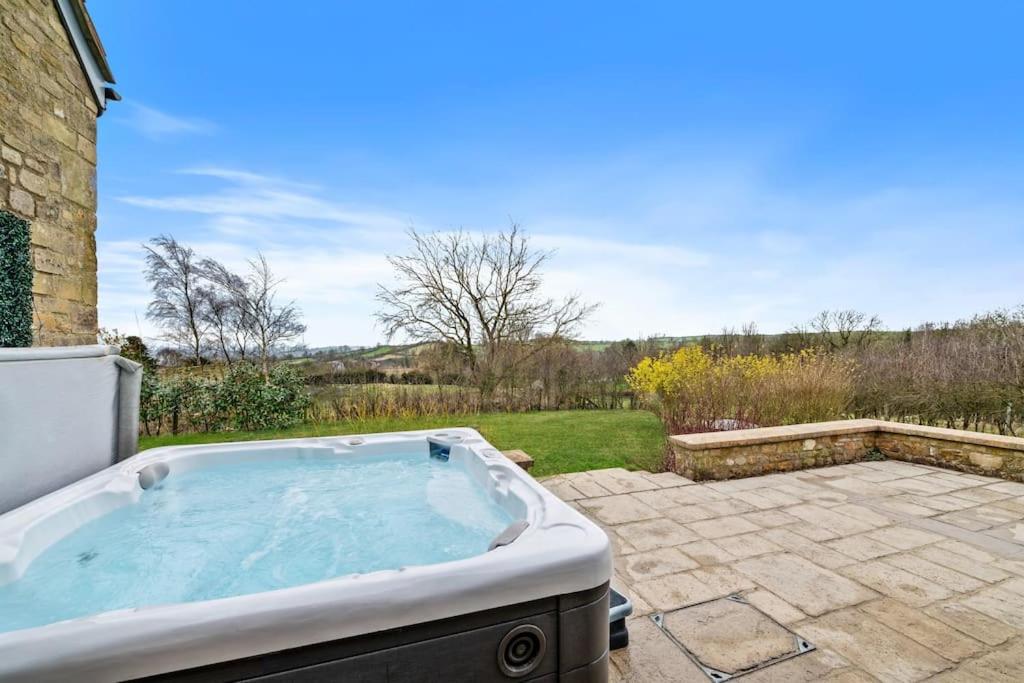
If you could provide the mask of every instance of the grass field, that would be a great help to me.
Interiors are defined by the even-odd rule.
[[[493,413],[444,418],[393,418],[301,425],[280,431],[199,433],[140,438],[140,450],[159,446],[366,433],[456,427],[473,427],[498,449],[522,449],[535,458],[532,474],[539,476],[611,467],[657,471],[661,466],[665,445],[665,437],[660,421],[647,411],[620,410],[556,411],[525,413]]]

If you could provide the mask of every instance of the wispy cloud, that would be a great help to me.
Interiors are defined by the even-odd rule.
[[[124,204],[149,210],[202,217],[200,223],[184,221],[192,229],[175,234],[201,253],[218,259],[235,268],[244,268],[246,260],[261,250],[285,281],[283,293],[302,304],[309,326],[309,344],[370,343],[381,337],[373,325],[376,285],[390,280],[393,274],[385,256],[406,249],[405,229],[414,224],[420,230],[432,230],[431,222],[385,209],[356,206],[330,199],[316,186],[286,178],[241,169],[198,166],[178,172],[208,178],[222,186],[205,191],[157,196],[126,196],[118,198]],[[608,302],[606,326],[642,325],[645,321],[633,313],[646,308],[628,300],[639,287],[648,295],[672,296],[673,284],[691,270],[704,268],[711,262],[708,253],[678,245],[586,236],[593,223],[585,219],[577,223],[570,221],[571,233],[559,221],[527,226],[535,247],[555,252],[549,270],[549,291],[555,295],[582,291],[590,301]],[[140,319],[147,335],[156,333],[143,319],[147,287],[142,277],[142,246],[121,241],[100,244],[101,312],[106,325],[130,326]],[[472,232],[489,232],[496,226],[465,225]]]
[[[600,207],[590,200],[596,189],[579,172],[571,175],[578,188],[543,177],[540,193],[516,192],[514,208],[536,247],[556,251],[546,270],[548,292],[556,296],[579,292],[588,301],[602,304],[584,334],[595,339],[648,334],[699,334],[755,320],[764,331],[781,331],[825,308],[855,308],[878,314],[893,328],[1016,303],[1024,264],[1006,244],[1016,244],[1024,208],[1019,201],[954,193],[930,186],[870,188],[823,196],[780,191],[757,173],[721,174],[711,180],[692,173],[671,175],[658,168],[601,187]],[[373,323],[375,285],[393,276],[385,256],[408,248],[403,232],[410,224],[428,231],[461,207],[457,193],[446,203],[400,197],[422,209],[418,214],[336,200],[331,190],[290,178],[227,167],[198,166],[182,172],[205,180],[212,187],[184,192],[119,198],[166,226],[164,215],[183,227],[174,234],[204,253],[240,269],[259,249],[286,280],[285,293],[304,307],[310,344],[373,343],[381,338]],[[136,243],[100,244],[101,321],[130,327],[143,316],[147,288],[141,276],[142,251]],[[500,229],[508,200],[484,198],[486,223],[476,214],[457,224],[477,233]]]
[[[157,196],[126,196],[117,198],[123,204],[180,217],[183,228],[173,233],[204,256],[216,258],[235,270],[245,269],[247,260],[262,251],[279,277],[283,277],[282,296],[296,300],[303,309],[311,330],[311,344],[370,343],[378,337],[372,326],[376,285],[391,276],[382,243],[396,245],[410,221],[390,211],[348,205],[323,196],[315,185],[250,170],[197,165],[177,173],[206,178],[215,186],[210,189]],[[144,253],[141,244],[121,240],[99,244],[101,278],[100,307],[104,325],[138,329],[144,336],[155,337],[158,331],[143,317],[149,289],[142,275]]]
[[[288,219],[325,222],[360,228],[400,228],[409,223],[390,213],[361,209],[317,196],[315,186],[242,170],[207,167],[198,167],[181,170],[183,174],[209,177],[227,182],[224,186],[208,192],[154,197],[133,195],[117,197],[119,201],[133,206],[170,211],[205,214],[217,217],[222,224],[244,218],[262,221]]]
[[[216,127],[212,122],[199,118],[177,116],[137,102],[127,101],[124,108],[126,115],[122,115],[119,120],[134,128],[147,138],[156,140],[184,135],[209,135],[215,132]]]
[[[289,188],[297,191],[314,192],[322,188],[317,185],[303,182],[299,182],[285,178],[263,174],[245,170],[215,166],[197,166],[180,169],[178,174],[214,178],[224,180],[244,186],[264,186],[280,188]]]
[[[539,248],[554,250],[556,258],[560,255],[573,260],[620,260],[626,262],[642,262],[681,269],[708,266],[712,261],[708,253],[676,245],[605,239],[575,235],[534,232],[531,237],[532,243]]]

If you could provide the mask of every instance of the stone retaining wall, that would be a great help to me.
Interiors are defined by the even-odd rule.
[[[696,480],[730,479],[861,461],[878,454],[894,459],[1024,482],[1024,439],[1012,437],[873,420],[847,420],[843,421],[676,436],[670,437],[675,473]]]

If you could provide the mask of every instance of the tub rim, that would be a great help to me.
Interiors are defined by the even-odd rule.
[[[452,448],[479,476],[490,477],[493,495],[514,497],[525,506],[530,526],[513,543],[461,560],[345,576],[276,590],[189,603],[177,603],[113,611],[0,634],[0,679],[73,680],[85,670],[102,678],[133,678],[262,654],[495,608],[504,605],[582,591],[611,580],[611,544],[602,530],[552,494],[469,427],[423,430],[157,447],[141,453],[0,516],[0,569],[23,549],[27,534],[74,508],[95,514],[91,517],[75,516],[51,542],[68,534],[81,524],[124,504],[132,504],[141,493],[136,472],[157,461],[172,464],[216,453],[222,458],[248,451],[267,453],[283,449],[333,449],[336,456],[382,449],[442,434],[462,437]],[[108,506],[90,504],[107,501]]]

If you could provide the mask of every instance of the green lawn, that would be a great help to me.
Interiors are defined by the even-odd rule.
[[[646,411],[619,410],[609,411],[556,411],[512,414],[494,413],[445,418],[375,419],[347,422],[306,424],[279,431],[202,433],[140,438],[140,450],[159,446],[251,440],[351,434],[454,427],[473,427],[499,449],[522,449],[534,457],[535,463],[532,473],[536,476],[611,467],[656,471],[660,469],[665,447],[664,431],[658,419]]]

